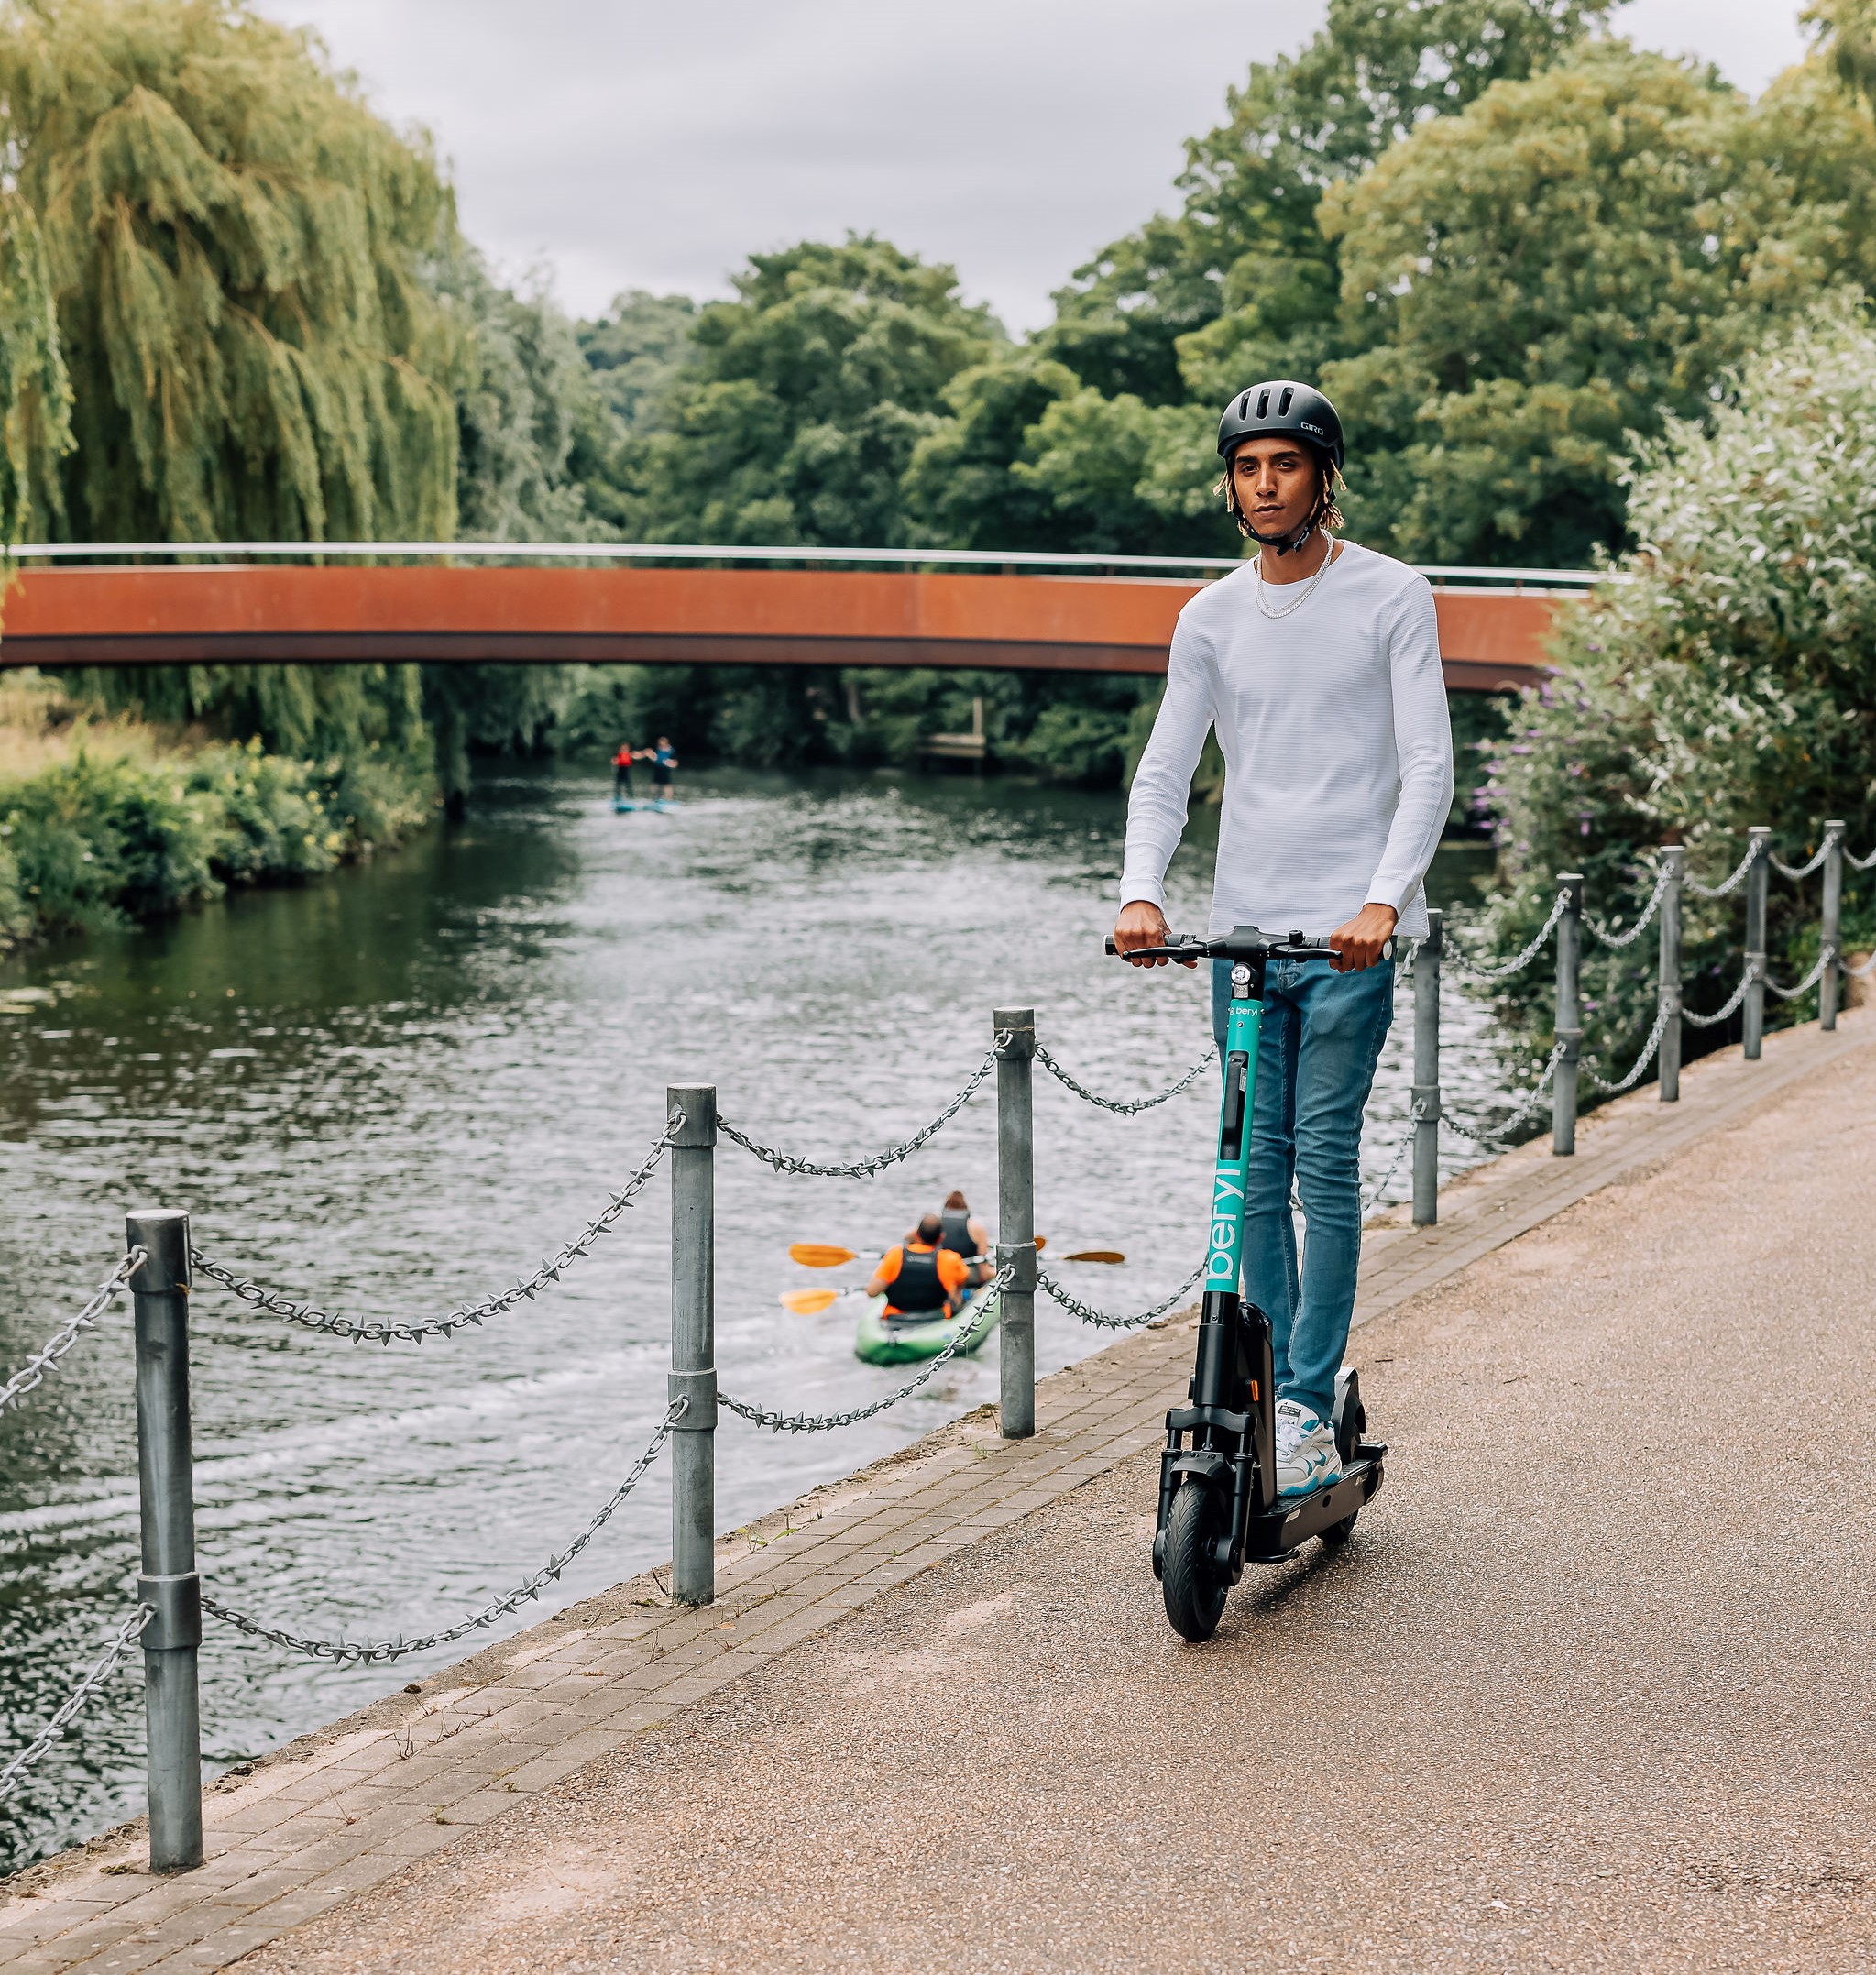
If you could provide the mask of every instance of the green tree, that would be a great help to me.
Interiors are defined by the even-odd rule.
[[[698,305],[689,296],[631,290],[616,296],[604,316],[577,324],[578,342],[607,403],[627,429],[646,429],[657,422],[671,388],[691,351]]]
[[[901,481],[918,441],[938,422],[946,384],[1001,343],[1003,334],[987,311],[962,302],[952,269],[930,266],[872,236],[851,236],[840,246],[810,243],[755,258],[736,280],[737,300],[708,305],[698,315],[691,358],[668,392],[663,425],[639,442],[636,507],[648,540],[828,545],[895,545],[905,540]]]
[[[38,499],[40,525],[100,540],[447,538],[455,522],[455,427],[451,386],[458,353],[420,270],[453,225],[450,200],[427,149],[392,132],[318,58],[314,45],[226,0],[15,0],[0,13],[0,108],[14,181],[43,234],[78,445],[63,461],[61,494]]]
[[[1681,841],[1694,873],[1710,883],[1738,864],[1749,825],[1771,824],[1781,855],[1795,859],[1816,845],[1825,817],[1846,818],[1857,850],[1876,840],[1876,329],[1860,303],[1840,299],[1747,360],[1706,423],[1676,423],[1644,455],[1632,482],[1630,520],[1639,544],[1614,578],[1561,620],[1551,646],[1557,676],[1523,697],[1486,792],[1498,817],[1504,888],[1487,924],[1501,949],[1521,944],[1544,919],[1559,869],[1585,872],[1590,911],[1607,923],[1629,924],[1650,892],[1655,847]],[[1651,943],[1618,950],[1591,940],[1584,961],[1588,1043],[1606,1067],[1633,1060],[1655,1014]],[[1738,894],[1724,902],[1685,901],[1690,1007],[1717,1008],[1738,977],[1740,928]],[[1773,883],[1770,945],[1774,976],[1795,981],[1817,955],[1816,889]],[[1548,1046],[1550,1019],[1545,985],[1530,972],[1511,983],[1505,1009],[1531,1043]],[[1868,945],[1876,930],[1876,878],[1847,887],[1846,943]]]
[[[1533,74],[1604,21],[1614,0],[1330,0],[1325,24],[1299,54],[1254,66],[1244,87],[1228,91],[1226,121],[1188,144],[1179,215],[1157,218],[1104,249],[1057,296],[1057,318],[1041,343],[1104,395],[1133,394],[1150,403],[1222,400],[1239,384],[1259,375],[1312,370],[1333,348],[1338,284],[1335,250],[1316,222],[1325,189],[1356,175],[1424,121],[1458,112],[1497,81]]]
[[[1350,523],[1410,558],[1443,562],[1526,561],[1572,567],[1625,539],[1627,435],[1651,436],[1710,407],[1717,376],[1833,281],[1876,275],[1871,205],[1876,130],[1816,60],[1787,73],[1756,105],[1711,73],[1607,41],[1526,82],[1497,83],[1460,115],[1428,124],[1327,199],[1323,224],[1340,243],[1347,333],[1367,347],[1322,373],[1351,423],[1357,472]]]

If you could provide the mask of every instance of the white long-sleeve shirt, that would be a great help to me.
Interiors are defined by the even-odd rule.
[[[1310,597],[1279,620],[1262,614],[1253,563],[1195,595],[1182,609],[1171,642],[1167,689],[1132,786],[1120,899],[1164,905],[1163,877],[1186,824],[1191,778],[1209,727],[1216,730],[1226,769],[1210,930],[1213,935],[1243,923],[1322,938],[1374,900],[1396,907],[1402,936],[1423,936],[1428,926],[1422,882],[1449,812],[1453,789],[1452,742],[1432,588],[1421,575],[1393,559],[1345,542]],[[1296,586],[1266,588],[1272,609],[1285,609],[1298,598]]]

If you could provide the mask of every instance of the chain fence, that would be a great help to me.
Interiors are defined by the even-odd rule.
[[[595,1219],[526,1279],[476,1304],[462,1306],[444,1316],[413,1322],[377,1322],[335,1314],[310,1303],[297,1303],[236,1275],[197,1248],[190,1250],[193,1272],[233,1294],[250,1306],[286,1322],[354,1343],[422,1343],[427,1336],[451,1337],[465,1327],[474,1327],[538,1296],[615,1224],[654,1175],[685,1123],[682,1112],[675,1110],[645,1160]]]
[[[1660,1002],[1655,1020],[1637,1061],[1621,1079],[1612,1081],[1605,1078],[1586,1060],[1579,1064],[1579,1076],[1597,1092],[1607,1096],[1626,1092],[1636,1084],[1654,1059],[1673,1011],[1672,1002],[1664,995]]]
[[[410,1655],[455,1641],[516,1611],[523,1603],[535,1599],[586,1549],[652,1466],[690,1402],[682,1398],[672,1404],[653,1435],[611,1497],[565,1549],[552,1555],[543,1568],[475,1614],[444,1629],[415,1638],[377,1642],[315,1639],[269,1625],[203,1594],[203,1609],[246,1634],[335,1665],[388,1664]]]
[[[137,1246],[127,1251],[82,1309],[61,1325],[35,1355],[28,1359],[0,1389],[0,1415],[18,1404],[27,1395],[38,1388],[86,1332],[95,1324],[116,1297],[126,1288],[130,1278],[148,1257],[145,1250]]]
[[[1805,993],[1818,983],[1827,967],[1835,956],[1835,949],[1824,948],[1808,972],[1797,983],[1788,986],[1779,983],[1767,971],[1761,975],[1769,993],[1781,1000],[1790,1000]]]
[[[1441,1123],[1475,1144],[1487,1150],[1501,1149],[1512,1142],[1514,1133],[1537,1109],[1551,1088],[1558,1065],[1564,1056],[1562,1043],[1553,1047],[1537,1082],[1513,1105],[1503,1119],[1488,1125],[1477,1120],[1470,1125],[1461,1123],[1452,1112],[1443,1108]]]
[[[784,1414],[719,1390],[718,1403],[752,1425],[780,1432],[810,1433],[831,1431],[864,1421],[891,1409],[916,1392],[969,1344],[973,1348],[988,1335],[988,1316],[993,1305],[1000,1309],[1003,1295],[1014,1279],[1015,1269],[1005,1266],[967,1311],[970,1322],[960,1321],[951,1338],[910,1381],[888,1396],[861,1407],[832,1415]]]
[[[1545,922],[1537,934],[1512,960],[1501,964],[1485,964],[1473,960],[1450,938],[1443,943],[1447,962],[1464,979],[1483,982],[1507,980],[1519,971],[1536,958],[1568,908],[1572,895],[1568,888],[1560,888]]]
[[[1709,886],[1688,875],[1684,879],[1686,888],[1697,896],[1711,900],[1727,896],[1740,885],[1750,872],[1756,854],[1756,848],[1750,848],[1737,868],[1725,879],[1716,885]]]
[[[1683,1007],[1680,1019],[1696,1028],[1710,1028],[1725,1022],[1737,1011],[1758,975],[1756,964],[1749,960],[1739,982],[1726,1003],[1717,1010],[1708,1015],[1699,1015]]]
[[[1202,1260],[1181,1284],[1160,1301],[1146,1311],[1129,1316],[1115,1316],[1100,1311],[1082,1301],[1056,1279],[1043,1266],[1037,1267],[1037,1287],[1060,1307],[1087,1325],[1118,1331],[1143,1328],[1159,1320],[1176,1307],[1198,1284],[1207,1267]]]
[[[1191,1087],[1218,1056],[1215,1041],[1190,1070],[1160,1092],[1145,1098],[1127,1100],[1107,1098],[1089,1089],[1070,1073],[1039,1040],[1033,1045],[1034,1058],[1050,1075],[1078,1097],[1101,1109],[1123,1115],[1134,1115],[1164,1103]]]
[[[1840,835],[1837,830],[1827,830],[1818,848],[1805,863],[1796,866],[1788,864],[1773,851],[1768,850],[1769,861],[1773,869],[1789,880],[1798,881],[1811,874],[1824,864],[1833,845],[1841,841]]]
[[[764,1163],[785,1175],[819,1178],[870,1178],[909,1158],[943,1129],[982,1087],[993,1071],[998,1057],[1014,1037],[1011,1030],[998,1030],[993,1046],[954,1096],[930,1122],[908,1138],[872,1157],[847,1164],[820,1164],[774,1148],[758,1141],[719,1114],[718,1131]]]
[[[123,1619],[103,1654],[80,1678],[68,1696],[32,1739],[0,1770],[0,1802],[11,1795],[47,1751],[62,1739],[67,1728],[111,1677],[155,1616],[154,1607],[141,1603]]]
[[[1845,861],[1853,869],[1860,872],[1868,871],[1876,865],[1876,848],[1867,857],[1860,858],[1849,852],[1846,847],[1844,853]]]
[[[1607,927],[1585,911],[1583,915],[1583,924],[1604,947],[1619,949],[1633,944],[1654,918],[1666,894],[1672,877],[1671,872],[1664,867],[1658,875],[1652,891],[1639,918],[1621,933]]]

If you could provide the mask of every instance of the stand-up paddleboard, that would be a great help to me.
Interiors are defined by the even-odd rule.
[[[632,813],[646,806],[633,800],[615,798],[612,806],[615,814]]]

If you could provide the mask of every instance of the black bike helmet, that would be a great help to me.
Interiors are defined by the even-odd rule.
[[[1301,438],[1329,457],[1338,473],[1344,467],[1345,449],[1342,422],[1333,404],[1322,392],[1300,381],[1278,379],[1258,384],[1233,397],[1221,416],[1217,450],[1227,462],[1237,444],[1252,437],[1292,435]]]
[[[1320,459],[1328,463],[1323,473],[1322,494],[1314,513],[1295,532],[1280,537],[1265,536],[1251,526],[1231,496],[1232,510],[1245,534],[1282,556],[1300,550],[1333,508],[1334,477],[1343,468],[1345,454],[1343,426],[1333,405],[1320,390],[1298,381],[1279,379],[1257,384],[1232,398],[1221,417],[1217,449],[1230,475],[1233,452],[1246,440],[1266,436],[1291,436],[1301,439]]]

